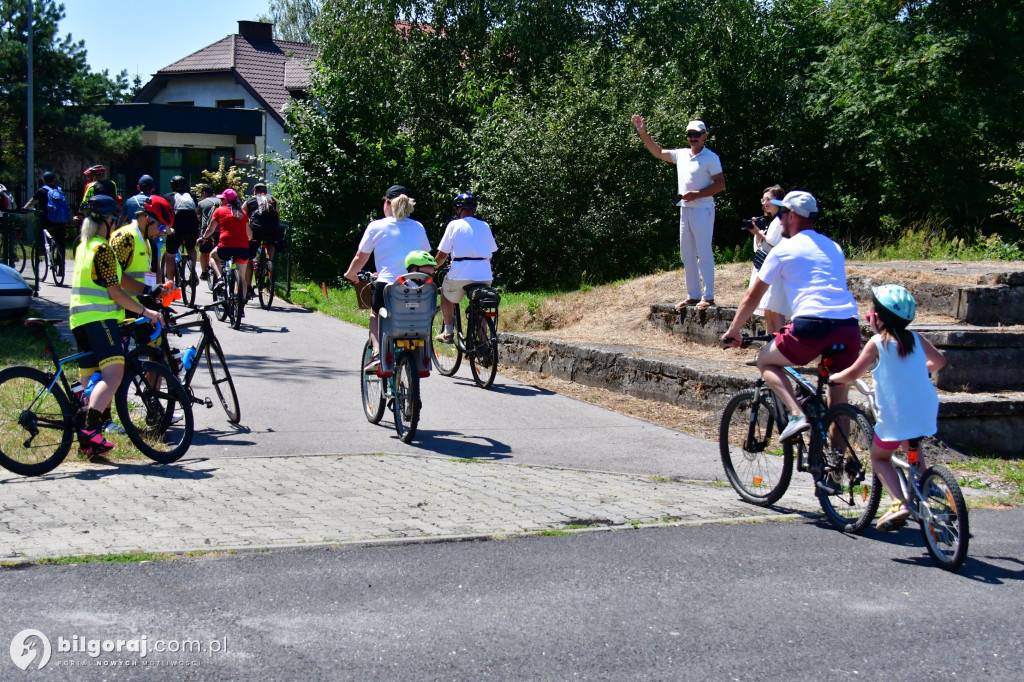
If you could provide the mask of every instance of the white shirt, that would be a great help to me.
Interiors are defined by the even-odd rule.
[[[758,273],[758,278],[770,285],[783,280],[793,317],[807,316],[831,319],[857,318],[858,312],[856,300],[846,287],[845,260],[841,247],[830,239],[813,230],[804,230],[771,249]]]
[[[887,441],[899,441],[936,434],[937,430],[937,416],[939,405],[937,393],[928,376],[927,359],[919,336],[915,333],[915,350],[904,358],[900,358],[897,343],[884,341],[881,335],[876,335],[868,342],[876,345],[879,356],[879,365],[872,371],[878,406],[875,429],[878,438]]]
[[[705,147],[697,155],[691,155],[691,148],[668,150],[676,164],[678,181],[678,193],[683,194],[687,192],[703,190],[713,184],[712,176],[723,173],[721,162],[717,154]],[[687,201],[680,202],[680,206],[691,208],[714,208],[715,204],[713,197],[709,196]]]
[[[379,282],[390,283],[406,272],[405,259],[409,252],[417,250],[429,251],[431,248],[423,224],[410,218],[398,220],[392,216],[371,222],[366,228],[358,246],[358,251],[373,254]]]
[[[444,234],[438,246],[438,250],[448,254],[452,260],[448,277],[453,280],[484,281],[493,281],[493,275],[489,259],[498,248],[495,242],[490,228],[487,223],[472,216],[451,221],[447,226]],[[456,261],[455,258],[482,258],[485,260],[470,260]]]

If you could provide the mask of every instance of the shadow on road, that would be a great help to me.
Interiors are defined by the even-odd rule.
[[[524,384],[512,385],[508,385],[495,383],[488,390],[497,394],[513,396],[522,396],[527,397],[540,395],[549,396],[555,395],[554,392],[538,387]],[[456,377],[453,381],[458,385],[464,385],[468,387],[476,387],[475,382],[471,379]]]
[[[497,461],[510,458],[511,447],[506,444],[489,437],[479,436],[468,436],[459,432],[445,431],[433,431],[418,429],[415,440],[410,445],[414,447],[451,457],[466,459],[476,459]]]

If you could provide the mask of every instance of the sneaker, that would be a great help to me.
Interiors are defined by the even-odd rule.
[[[380,360],[379,355],[376,354],[371,357],[369,361],[364,368],[364,373],[376,373],[380,366]]]
[[[876,530],[883,531],[895,530],[903,526],[910,515],[910,510],[904,502],[898,501],[893,503],[889,511],[880,518],[876,524]]]
[[[208,271],[203,271],[200,275],[200,279],[203,281],[209,281],[210,276],[210,272],[207,270]]]
[[[790,439],[810,429],[810,425],[803,414],[798,417],[790,416],[788,424],[780,434],[780,440],[785,441]]]
[[[123,426],[112,421],[108,419],[103,425],[102,431],[105,433],[116,434],[124,434],[125,430]]]
[[[448,333],[442,332],[435,337],[436,342],[449,344],[453,343],[453,333]]]
[[[100,427],[93,430],[81,429],[78,431],[81,453],[92,455],[104,453],[114,448],[115,444],[106,440],[103,436]]]
[[[698,302],[695,307],[699,310],[702,310],[715,305],[714,299],[705,299]]]

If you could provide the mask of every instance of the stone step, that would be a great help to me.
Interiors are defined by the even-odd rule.
[[[947,357],[947,365],[934,376],[934,383],[942,390],[960,392],[1024,390],[1024,328],[991,327],[961,324],[956,325],[916,324],[911,327],[941,349]],[[731,323],[737,308],[725,306],[715,306],[700,310],[690,306],[677,311],[671,303],[651,304],[650,320],[662,330],[701,344],[715,346],[720,345],[720,339]],[[763,319],[755,314],[745,327],[745,332],[751,335],[764,333]],[[862,338],[866,341],[873,333],[867,325],[861,325]]]
[[[738,390],[754,385],[758,377],[756,368],[745,366],[740,359],[712,360],[668,356],[638,347],[566,343],[522,333],[499,333],[501,362],[515,367],[642,398],[662,401],[700,409],[721,409]],[[1020,456],[1024,439],[1024,394],[1017,392],[1000,392],[961,394],[940,392],[939,438],[959,446],[1000,455]],[[856,403],[858,398],[854,392],[852,399]]]

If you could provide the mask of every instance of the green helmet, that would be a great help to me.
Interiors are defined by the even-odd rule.
[[[405,260],[405,266],[407,269],[413,266],[431,266],[436,267],[437,265],[435,258],[425,251],[417,250],[409,253]]]

